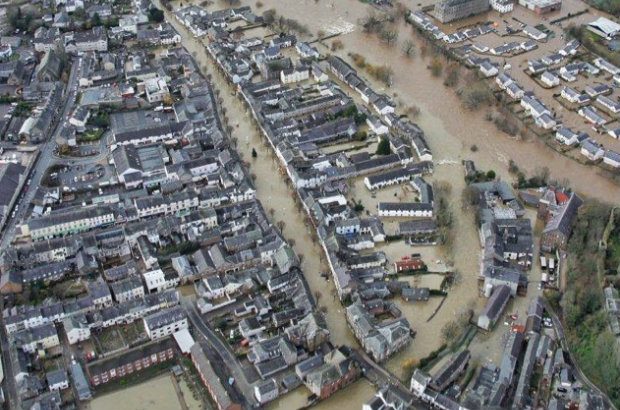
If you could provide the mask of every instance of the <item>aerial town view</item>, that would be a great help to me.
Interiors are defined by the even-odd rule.
[[[267,410],[542,409],[600,410],[620,408],[620,0],[5,0],[0,7],[0,402],[3,409],[182,410]]]

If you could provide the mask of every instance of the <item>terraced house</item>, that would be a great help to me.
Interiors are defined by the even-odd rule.
[[[29,236],[34,241],[44,239],[48,239],[87,231],[115,223],[116,217],[114,210],[110,207],[100,206],[79,209],[74,211],[48,215],[37,219],[32,219],[22,226],[22,231],[25,236]]]

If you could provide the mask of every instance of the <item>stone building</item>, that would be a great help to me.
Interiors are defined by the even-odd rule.
[[[437,19],[443,23],[446,23],[457,20],[488,11],[490,7],[489,0],[443,0],[435,5],[434,14]]]

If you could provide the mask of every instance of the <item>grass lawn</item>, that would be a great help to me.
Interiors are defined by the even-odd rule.
[[[100,140],[105,130],[101,129],[96,129],[94,130],[90,130],[80,135],[78,139],[79,142],[91,142]]]

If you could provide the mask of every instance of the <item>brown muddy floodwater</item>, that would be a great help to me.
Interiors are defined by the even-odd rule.
[[[151,410],[156,409],[177,410],[182,410],[182,408],[172,383],[170,375],[164,375],[132,387],[112,393],[96,397],[90,404],[91,410]],[[198,402],[193,400],[188,404],[189,410],[197,410],[201,407]]]
[[[381,246],[378,250],[385,251],[391,262],[409,253],[421,252],[427,262],[439,270],[449,258],[460,273],[460,282],[453,287],[441,308],[431,321],[426,322],[440,303],[440,298],[433,298],[427,303],[408,304],[397,301],[417,334],[416,339],[403,351],[387,362],[386,367],[401,377],[403,360],[424,357],[441,345],[441,327],[467,309],[479,310],[485,301],[479,297],[477,280],[479,264],[480,247],[472,210],[461,209],[460,194],[465,186],[461,159],[474,159],[480,169],[494,169],[501,177],[508,178],[507,165],[511,158],[521,169],[532,172],[539,167],[548,166],[553,177],[559,179],[568,178],[575,191],[610,202],[620,201],[620,188],[597,174],[595,169],[583,166],[556,153],[538,141],[518,141],[501,134],[485,119],[483,111],[474,113],[464,110],[453,91],[444,87],[440,79],[433,78],[426,66],[429,62],[419,57],[410,60],[403,57],[399,45],[389,48],[362,33],[356,23],[371,9],[357,0],[304,0],[294,1],[262,0],[263,10],[275,8],[286,17],[294,18],[308,26],[313,33],[319,31],[348,33],[339,36],[346,48],[338,53],[346,59],[349,51],[361,53],[372,64],[389,64],[395,72],[395,85],[387,91],[405,106],[415,105],[420,108],[420,114],[415,120],[424,130],[435,157],[436,169],[431,181],[445,181],[451,185],[451,207],[454,217],[455,244],[451,251],[430,247],[413,247],[400,243]],[[285,221],[284,236],[293,241],[296,252],[303,255],[303,271],[312,290],[321,294],[319,304],[327,307],[327,321],[333,343],[358,346],[344,320],[343,308],[336,299],[333,283],[325,281],[320,275],[326,268],[320,247],[313,241],[303,213],[296,208],[291,189],[287,185],[270,148],[266,146],[254,126],[250,115],[208,57],[201,40],[195,39],[167,12],[168,19],[183,36],[183,45],[194,55],[203,71],[212,75],[214,86],[219,91],[240,152],[254,175],[258,198],[268,212],[273,208],[273,219]],[[361,381],[317,406],[321,409],[357,410],[373,395],[375,388],[365,381]],[[505,329],[501,328],[489,335],[477,336],[471,347],[475,361],[498,360]],[[268,406],[273,409],[294,409],[304,406],[309,392],[304,388],[300,388]],[[411,28],[400,24],[399,44],[409,37],[420,45]],[[354,185],[355,194],[365,201],[371,202],[370,196],[357,181]],[[512,308],[523,312],[530,297],[517,299]],[[420,279],[421,285],[432,287],[437,277]],[[243,4],[256,9],[254,1],[242,0]],[[528,294],[535,295],[536,283],[531,283]],[[226,7],[225,2],[217,2],[211,9]],[[252,148],[256,149],[259,158],[251,159]],[[383,86],[369,81],[378,92]],[[386,230],[394,226],[395,221],[387,221]],[[469,150],[474,143],[479,149],[474,153]],[[319,45],[320,52],[327,53],[328,49]],[[291,7],[281,7],[285,3]]]

